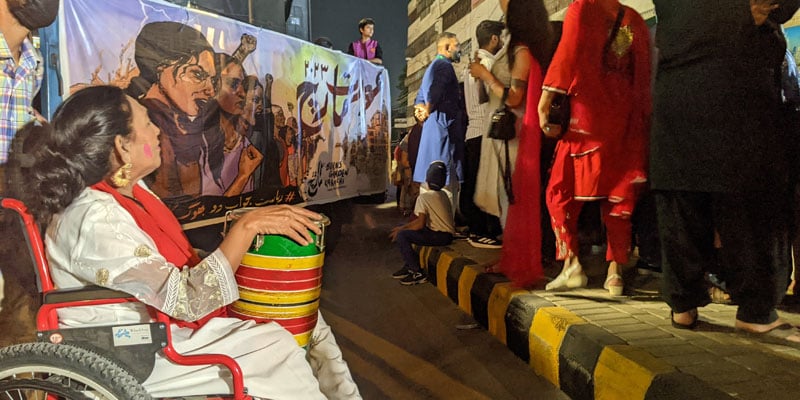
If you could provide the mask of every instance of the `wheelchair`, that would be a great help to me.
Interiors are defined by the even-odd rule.
[[[43,295],[42,304],[36,315],[37,342],[17,344],[0,349],[0,399],[68,399],[143,400],[152,399],[142,385],[153,369],[156,352],[161,352],[165,358],[179,365],[201,365],[218,364],[230,371],[233,385],[233,394],[208,397],[213,399],[230,398],[237,400],[252,399],[246,394],[242,370],[233,358],[220,354],[181,355],[172,347],[170,333],[170,320],[168,316],[149,306],[151,322],[135,324],[63,329],[59,327],[57,312],[61,308],[139,302],[129,294],[97,286],[60,290],[53,286],[41,236],[38,225],[23,203],[12,198],[0,198],[2,208],[16,213],[22,222],[24,238],[34,263],[40,291]]]

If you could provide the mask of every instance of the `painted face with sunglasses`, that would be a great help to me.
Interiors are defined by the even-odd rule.
[[[158,87],[175,106],[190,117],[196,117],[203,109],[209,100],[216,94],[215,87],[217,76],[213,53],[209,51],[204,51],[191,58],[185,63],[177,63],[164,67],[159,76]]]

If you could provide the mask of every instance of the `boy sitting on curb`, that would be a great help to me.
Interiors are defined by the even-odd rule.
[[[443,161],[437,161],[431,163],[427,170],[426,177],[427,191],[422,189],[415,203],[414,212],[416,218],[407,224],[393,228],[389,236],[392,241],[396,241],[404,261],[403,267],[391,276],[396,279],[401,279],[400,283],[404,285],[412,285],[427,282],[427,278],[421,268],[419,259],[413,249],[412,244],[424,246],[443,246],[452,243],[455,223],[450,198],[448,192],[442,189],[446,181],[447,169]]]

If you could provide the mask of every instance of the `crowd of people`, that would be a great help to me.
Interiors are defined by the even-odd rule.
[[[789,156],[797,150],[792,135],[798,131],[797,106],[786,91],[787,65],[795,65],[781,27],[800,7],[799,0],[753,0],[728,3],[654,0],[657,21],[655,36],[637,11],[614,0],[577,0],[568,7],[563,23],[550,22],[544,1],[499,0],[505,24],[489,20],[478,23],[475,34],[479,47],[464,74],[461,89],[453,66],[461,57],[458,38],[446,32],[439,36],[436,57],[425,72],[414,106],[418,135],[419,147],[404,166],[414,165],[411,180],[421,186],[420,195],[442,186],[426,180],[426,168],[436,163],[447,166],[445,188],[452,202],[432,211],[428,200],[418,201],[413,213],[420,218],[392,231],[404,256],[404,267],[392,276],[408,284],[426,281],[417,261],[405,256],[411,245],[438,245],[444,236],[462,233],[446,224],[429,225],[431,215],[452,209],[456,224],[468,227],[468,241],[476,247],[503,247],[497,268],[519,287],[532,288],[544,283],[543,254],[552,254],[563,262],[560,273],[544,285],[550,291],[587,287],[588,279],[581,262],[579,217],[588,202],[599,208],[608,266],[603,286],[612,296],[624,293],[623,269],[637,245],[645,263],[663,271],[662,295],[671,308],[674,327],[690,330],[697,325],[699,307],[709,304],[708,273],[738,306],[735,327],[760,334],[785,326],[775,310],[791,285],[791,243],[795,236],[797,166]],[[515,115],[515,130],[497,140],[495,131],[505,117],[501,111]],[[555,245],[553,250],[541,246],[551,234]],[[800,335],[788,330],[787,339],[800,341]],[[403,229],[419,230],[425,234],[404,234]],[[408,198],[402,198],[402,210],[410,209]]]

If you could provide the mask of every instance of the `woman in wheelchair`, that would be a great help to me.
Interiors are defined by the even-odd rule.
[[[17,140],[24,140],[24,153],[12,154],[21,165],[15,189],[46,231],[45,243],[54,283],[61,289],[95,284],[131,294],[142,302],[71,308],[59,311],[59,322],[65,326],[85,326],[150,321],[145,303],[171,316],[172,345],[183,354],[224,354],[236,359],[244,372],[244,382],[251,396],[276,399],[361,398],[328,325],[320,317],[307,355],[291,334],[275,322],[259,324],[225,316],[225,307],[239,297],[234,273],[256,234],[283,234],[304,245],[311,241],[308,229],[320,233],[313,221],[321,216],[303,208],[286,205],[263,207],[243,215],[227,234],[217,250],[201,260],[194,251],[173,214],[140,180],[160,166],[159,129],[149,119],[146,109],[115,86],[92,86],[72,94],[57,110],[50,124],[29,123],[19,132]],[[155,368],[143,385],[154,398],[231,393],[230,373],[216,365],[180,366],[157,354]]]

